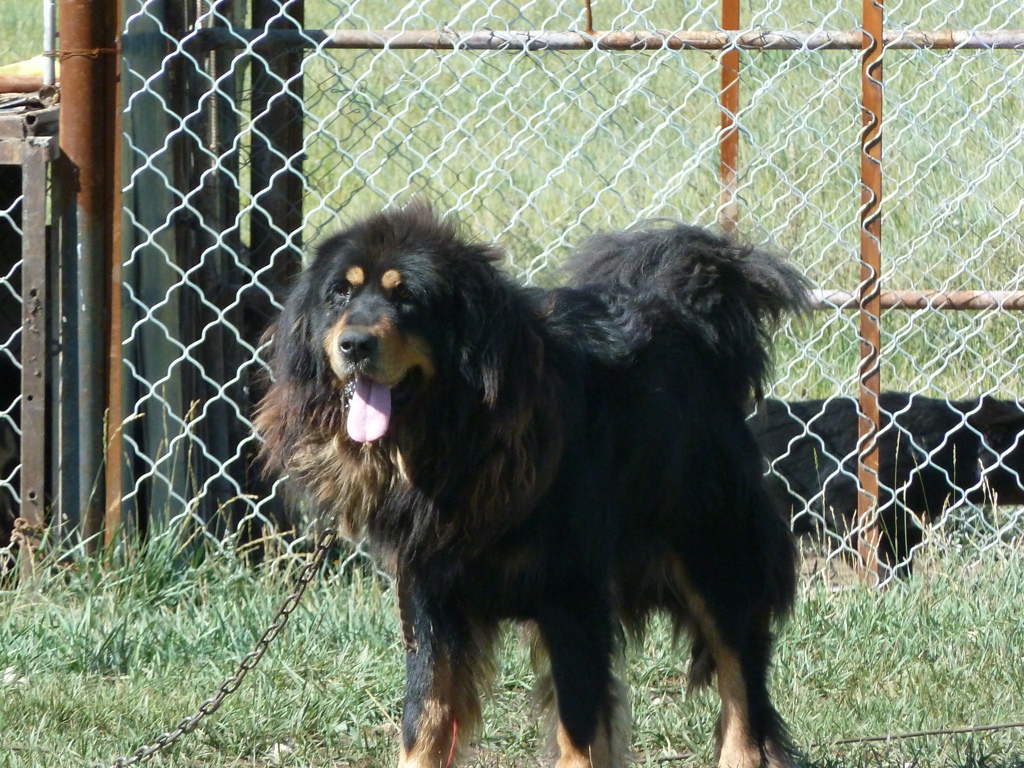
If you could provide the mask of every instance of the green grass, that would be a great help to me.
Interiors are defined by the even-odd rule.
[[[0,765],[57,768],[103,764],[168,730],[209,696],[242,658],[291,586],[291,572],[260,573],[219,555],[190,567],[160,552],[122,567],[65,568],[43,577],[35,589],[0,592]],[[1013,730],[862,745],[834,746],[836,739],[1024,719],[1024,662],[1019,643],[1019,606],[1024,596],[1024,552],[1011,550],[974,567],[947,561],[931,564],[927,574],[880,592],[857,586],[836,592],[815,580],[805,581],[795,615],[781,632],[771,687],[809,766],[932,766],[1009,768],[1022,765],[1021,732]],[[157,764],[171,766],[384,766],[394,762],[404,664],[391,594],[371,570],[357,567],[315,582],[283,634],[224,707]],[[636,765],[655,766],[665,757],[695,755],[685,764],[708,765],[716,701],[710,694],[684,695],[688,652],[671,647],[669,627],[657,623],[650,637],[632,648],[629,657]],[[473,766],[535,766],[541,736],[529,704],[532,673],[516,632],[507,633],[502,668]]]
[[[421,191],[460,213],[475,233],[507,244],[511,270],[535,282],[546,282],[568,247],[593,230],[625,226],[644,216],[669,215],[707,224],[716,220],[718,58],[708,53],[586,54],[338,51],[310,55],[306,62],[306,240],[336,223]],[[155,553],[126,567],[67,569],[43,579],[37,589],[0,593],[0,766],[92,766],[130,751],[193,711],[244,655],[289,588],[285,575],[256,573],[218,555],[192,567]],[[806,583],[795,617],[781,633],[773,686],[778,703],[812,766],[932,766],[1008,768],[1022,766],[1021,731],[832,747],[838,738],[1024,719],[1024,663],[1018,638],[1024,555],[1014,551],[976,568],[942,560],[919,577],[879,593],[858,587],[834,593],[818,582]],[[1023,289],[1024,244],[1021,239],[1023,59],[1019,52],[886,53],[884,256],[887,288]],[[317,583],[264,662],[222,709],[159,765],[268,766],[287,745],[287,765],[377,766],[393,764],[403,664],[391,596],[380,582],[360,570]],[[854,288],[857,279],[859,75],[855,53],[745,53],[742,58],[741,224],[749,238],[783,246],[821,288]],[[1017,314],[894,312],[884,318],[883,385],[960,396],[988,390],[1023,395],[1024,340]],[[666,627],[660,626],[630,657],[638,765],[690,752],[706,765],[715,708],[712,697],[681,694],[687,653],[671,649]],[[420,9],[384,3],[349,4],[307,3],[308,26],[580,28],[580,3],[530,2],[522,18],[510,4],[430,1]],[[778,336],[779,395],[803,398],[852,391],[857,359],[856,322],[850,313],[824,312]],[[530,671],[526,656],[510,632],[501,677],[480,744],[481,766],[533,766],[539,737],[529,706]],[[917,27],[1024,27],[1019,2],[887,2],[891,23]],[[860,0],[743,3],[745,26],[851,29],[858,23]],[[629,13],[618,3],[594,2],[598,27],[709,28],[719,4],[650,3],[650,11]],[[38,54],[41,23],[36,2],[0,0],[0,49],[6,62]],[[242,137],[243,183],[249,143]]]
[[[0,0],[0,66],[30,58],[41,54],[43,49],[42,3],[37,1],[15,0]]]

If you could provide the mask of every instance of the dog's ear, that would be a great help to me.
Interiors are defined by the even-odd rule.
[[[293,380],[311,380],[316,379],[323,365],[314,353],[317,348],[313,341],[308,319],[300,314],[285,312],[272,329],[273,336],[272,347],[274,351],[273,358],[272,373],[278,372]]]
[[[513,327],[505,329],[509,332],[499,339],[492,338],[481,361],[482,382],[485,403],[493,409],[501,399],[505,403],[528,401],[541,380],[541,370],[543,362],[543,345],[539,336],[525,323],[518,323]]]
[[[311,300],[309,281],[301,278],[286,301],[280,316],[264,335],[270,357],[270,384],[257,408],[254,425],[262,440],[259,453],[265,468],[285,468],[296,441],[314,412],[324,412],[320,420],[326,422],[338,407],[331,408],[326,399],[331,390],[322,384],[326,366],[314,337],[315,331],[310,325],[307,302]]]
[[[1013,400],[1003,400],[984,395],[979,402],[979,408],[968,416],[967,423],[982,435],[982,444],[990,450],[1002,454],[1008,451],[1011,447],[1024,445],[1024,406]]]
[[[463,275],[459,293],[462,298],[461,318],[463,341],[461,366],[463,377],[483,394],[484,404],[493,409],[500,403],[508,404],[526,397],[534,391],[542,359],[542,342],[532,328],[520,289],[505,278],[492,264],[493,256],[477,262]]]
[[[320,347],[313,337],[314,333],[309,320],[311,314],[309,305],[313,301],[311,283],[304,275],[295,286],[286,301],[279,317],[269,330],[271,357],[271,376],[282,377],[292,381],[315,381],[322,375],[324,367],[322,356],[318,354]]]
[[[967,420],[969,424],[984,434],[992,430],[1011,430],[1024,431],[1024,405],[1014,400],[1005,400],[986,395],[979,399],[978,409],[974,412],[969,414]]]

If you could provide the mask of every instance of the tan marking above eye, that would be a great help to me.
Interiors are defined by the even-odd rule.
[[[347,281],[354,287],[362,285],[365,280],[365,275],[363,269],[359,266],[352,266],[347,271],[345,275]]]
[[[399,271],[395,269],[389,269],[381,276],[381,286],[387,290],[392,290],[402,283],[402,277]]]

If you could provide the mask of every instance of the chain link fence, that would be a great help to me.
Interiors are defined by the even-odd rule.
[[[21,213],[24,197],[20,188],[20,179],[12,166],[0,166],[3,181],[0,185],[0,284],[0,389],[0,578],[14,565],[9,550],[11,534],[20,504],[20,452],[21,433],[19,416],[21,393],[21,306],[22,299],[20,246],[22,234]]]
[[[123,32],[123,380],[120,425],[123,522],[150,534],[165,531],[218,546],[253,545],[273,554],[290,551],[307,539],[276,534],[305,527],[281,488],[253,470],[252,408],[265,384],[264,333],[307,246],[341,222],[422,194],[462,219],[474,234],[506,245],[509,270],[526,282],[547,284],[570,246],[591,233],[665,215],[712,226],[720,217],[720,51],[691,49],[555,50],[543,37],[587,28],[587,9],[578,2],[350,2],[159,3],[128,1]],[[770,243],[791,253],[826,298],[811,318],[788,324],[777,337],[777,379],[770,397],[785,403],[787,437],[770,458],[797,527],[827,542],[814,550],[830,566],[856,550],[857,523],[837,501],[856,479],[855,446],[822,430],[856,430],[856,414],[841,398],[857,395],[858,318],[829,291],[856,292],[860,281],[860,53],[802,45],[792,50],[747,49],[740,52],[739,229],[749,241]],[[1000,292],[1024,291],[1022,221],[1024,54],[998,48],[940,50],[891,45],[883,53],[883,289]],[[999,494],[991,490],[994,466],[1015,475],[1024,415],[1016,406],[1023,353],[1021,315],[993,301],[988,308],[956,312],[933,305],[885,312],[882,325],[882,388],[934,398],[946,428],[883,420],[882,511],[893,510],[885,535],[904,540],[890,564],[896,569],[915,550],[976,555],[1020,543],[1023,492],[1003,476]],[[954,29],[1012,33],[1024,27],[1024,8],[1010,1],[888,2],[888,30]],[[859,29],[860,4],[846,0],[754,1],[742,4],[742,30],[837,34]],[[593,25],[604,30],[720,30],[718,3],[627,2],[594,2]],[[447,47],[399,46],[373,30],[456,41]],[[978,419],[984,396],[1002,399],[997,440]],[[931,482],[934,468],[951,488],[917,510],[916,489]],[[518,46],[460,44],[530,31],[539,42]],[[924,399],[887,405],[916,415]]]
[[[50,356],[48,271],[56,271],[47,256],[48,164],[52,160],[55,143],[51,130],[56,121],[56,110],[46,97],[16,95],[0,95],[0,584],[4,584],[16,563],[15,552],[20,543],[32,550],[45,528],[47,420],[46,405],[51,395],[47,361]],[[28,567],[32,558],[23,558],[23,566]]]

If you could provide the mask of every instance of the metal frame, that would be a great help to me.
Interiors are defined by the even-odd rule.
[[[718,51],[721,70],[719,148],[721,190],[719,222],[724,229],[735,229],[740,214],[738,198],[741,50],[817,51],[822,50],[861,51],[861,131],[860,284],[852,290],[817,292],[816,305],[825,309],[858,309],[861,358],[858,373],[862,419],[858,450],[861,482],[860,519],[871,530],[878,485],[875,439],[880,416],[878,407],[881,312],[886,309],[1024,309],[1024,292],[946,291],[890,291],[881,289],[882,166],[880,129],[884,93],[881,67],[884,50],[1024,50],[1024,30],[886,30],[883,0],[863,0],[862,27],[846,31],[742,30],[740,0],[721,0],[721,28],[713,31],[595,31],[591,7],[587,1],[585,31],[303,29],[302,0],[270,4],[282,10],[267,16],[265,0],[251,0],[253,29],[229,28],[220,16],[207,18],[202,29],[188,24],[174,31],[184,55],[205,61],[207,68],[220,73],[218,55],[243,48],[265,61],[254,70],[253,100],[259,117],[258,141],[254,141],[252,194],[272,211],[255,215],[252,240],[263,264],[273,265],[276,255],[296,245],[285,233],[297,232],[295,222],[284,223],[289,210],[278,207],[281,200],[302,198],[280,192],[301,173],[302,134],[285,130],[296,125],[294,108],[301,100],[303,74],[297,54],[304,49],[483,51],[585,51],[593,49],[638,52],[666,49]],[[865,570],[878,576],[871,534],[861,538]],[[218,101],[212,99],[209,115],[200,115],[221,132]],[[116,514],[118,482],[108,485],[108,510]],[[275,75],[268,83],[260,82],[260,73]],[[268,229],[267,220],[279,225]],[[178,228],[186,229],[184,217]]]
[[[47,437],[47,392],[49,373],[48,289],[47,208],[47,166],[57,155],[56,138],[27,136],[12,139],[11,125],[31,126],[38,116],[30,114],[0,119],[0,165],[19,165],[22,169],[22,271],[21,428],[21,516],[30,527],[40,529],[46,521]]]
[[[844,31],[757,30],[739,33],[730,31],[632,31],[624,30],[583,32],[528,30],[483,30],[464,32],[449,30],[425,30],[293,29],[283,30],[204,28],[189,36],[187,43],[196,50],[231,49],[273,47],[372,50],[505,50],[583,51],[593,49],[640,52],[659,49],[694,50],[748,49],[755,50],[858,50],[862,49],[863,31],[859,29]],[[933,49],[942,50],[1024,50],[1024,30],[943,30],[886,30],[881,37],[884,49],[903,50]]]

